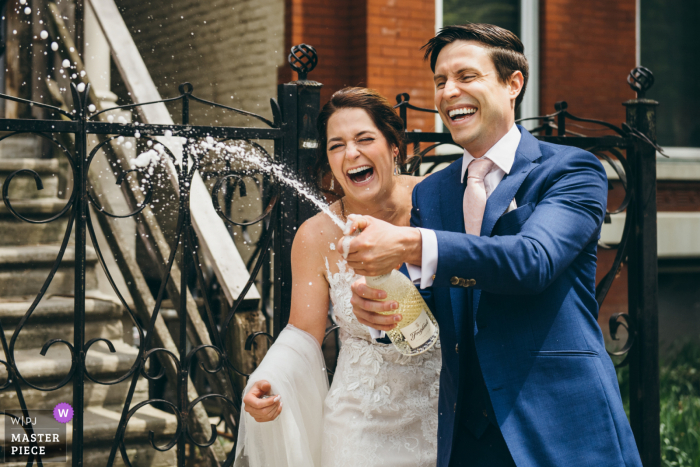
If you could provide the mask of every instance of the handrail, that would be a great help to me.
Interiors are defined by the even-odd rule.
[[[191,199],[199,208],[192,211],[192,220],[204,254],[210,263],[223,290],[229,305],[232,305],[249,279],[249,273],[228,231],[212,205],[210,196],[201,177],[198,173],[192,181]],[[113,59],[135,104],[162,100],[160,95],[121,15],[113,0],[89,0],[96,18],[110,47]],[[170,124],[174,123],[164,103],[137,107],[143,122],[148,123]],[[177,138],[159,137],[160,141],[171,150],[179,161],[182,156],[182,145]],[[256,288],[251,288],[245,299],[260,300],[260,294]],[[177,187],[174,165],[168,163],[168,168],[173,184]]]
[[[140,318],[146,323],[150,318],[150,313],[154,308],[154,301],[137,264],[124,251],[124,242],[117,226],[109,216],[97,216],[101,229],[113,233],[107,237],[112,252],[118,259],[117,263],[126,280]],[[61,46],[60,53],[74,63],[85,84],[89,84],[90,78],[66,28],[55,4],[48,3],[49,17],[47,23],[51,35]],[[170,247],[153,215],[149,215],[145,212],[138,212],[137,217],[152,243],[152,250],[163,264],[170,253]],[[211,339],[192,298],[188,293],[186,311],[192,325],[187,327],[188,338],[196,345],[211,345]],[[156,340],[160,346],[175,352],[175,346],[169,332],[165,326],[162,316],[158,316],[154,331]],[[180,302],[180,272],[177,265],[172,265],[167,290],[174,302]],[[207,374],[206,377],[212,387],[222,394],[232,394],[234,391],[226,377],[221,374]],[[130,208],[135,208],[145,201],[138,196],[138,183],[127,179],[128,189],[123,190]],[[207,415],[200,405],[193,408],[195,425],[209,437],[209,427]],[[205,452],[214,462],[226,457],[218,444],[214,445]],[[216,366],[215,356],[201,351],[200,355],[210,367]],[[225,422],[235,431],[236,413],[227,413]],[[162,362],[170,376],[173,377],[172,361],[166,357]],[[94,89],[89,85],[88,90],[90,101],[99,102]],[[188,395],[191,400],[197,397],[197,391],[190,382]],[[92,179],[91,183],[97,192],[102,192],[101,181]],[[111,160],[109,150],[106,154],[111,163],[123,164],[124,156],[119,155],[120,160]],[[67,111],[61,95],[54,92],[54,98],[62,102],[62,109]],[[101,206],[111,212],[108,199],[103,199]],[[111,145],[115,155],[120,153],[120,147]],[[99,115],[98,120],[107,121],[107,115]],[[246,299],[255,299],[257,295],[248,293]],[[211,198],[207,195],[207,205],[211,206]],[[98,140],[103,141],[104,135],[98,135]],[[227,230],[226,237],[230,239]]]

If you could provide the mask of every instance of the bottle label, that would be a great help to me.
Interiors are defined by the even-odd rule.
[[[429,340],[435,334],[435,326],[425,311],[424,309],[417,319],[408,326],[401,328],[401,332],[404,336],[408,344],[414,349],[419,347]]]

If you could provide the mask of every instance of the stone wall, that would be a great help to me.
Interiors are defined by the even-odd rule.
[[[283,50],[284,0],[219,0],[215,2],[202,2],[195,0],[179,0],[175,2],[164,0],[117,0],[118,5],[155,83],[163,98],[178,95],[178,85],[186,81],[194,84],[194,95],[215,102],[272,117],[268,99],[276,96],[277,66],[284,65],[286,55]],[[254,121],[219,112],[213,113],[197,105],[192,105],[193,124],[257,125]],[[174,113],[174,121],[178,121],[180,116]]]

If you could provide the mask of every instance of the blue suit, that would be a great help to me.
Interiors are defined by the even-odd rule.
[[[605,350],[603,336],[597,322],[598,308],[595,297],[596,248],[606,208],[607,181],[604,169],[595,156],[580,149],[540,142],[520,126],[521,138],[512,168],[487,200],[480,237],[465,234],[462,207],[461,159],[415,186],[411,225],[435,230],[438,243],[438,264],[433,286],[421,292],[439,321],[443,356],[439,410],[438,467],[483,465],[552,466],[640,466],[641,462],[621,400],[614,367]],[[510,464],[469,458],[486,432],[498,433],[513,458]],[[514,197],[519,208],[504,214]]]

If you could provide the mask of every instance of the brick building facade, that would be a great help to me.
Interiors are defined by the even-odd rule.
[[[146,1],[118,0],[147,63],[164,97],[174,93],[174,85],[187,79],[194,83],[199,95],[269,115],[268,99],[276,94],[276,84],[296,79],[284,60],[291,46],[303,42],[315,46],[320,62],[309,78],[323,83],[322,103],[335,91],[346,86],[366,86],[377,90],[393,102],[398,93],[408,92],[414,105],[433,108],[433,78],[420,49],[444,20],[451,22],[486,21],[510,27],[523,38],[528,56],[534,58],[532,78],[528,91],[535,103],[527,107],[542,114],[552,113],[556,101],[567,100],[571,113],[620,125],[625,119],[624,101],[635,96],[626,83],[627,74],[640,60],[651,61],[657,73],[657,87],[667,84],[660,92],[659,118],[662,122],[673,117],[674,107],[664,106],[670,82],[676,87],[676,65],[665,67],[657,39],[651,56],[644,40],[661,27],[655,19],[665,7],[660,0],[621,0],[616,2],[560,0],[338,0],[332,3],[320,0],[227,0],[214,6],[192,2],[173,4],[159,0]],[[662,263],[661,294],[677,295],[678,284],[700,275],[700,243],[692,240],[700,234],[700,148],[669,148],[676,157],[659,161],[659,256]],[[601,327],[607,331],[607,319],[613,312],[626,311],[626,270],[624,266],[601,311]],[[437,125],[433,116],[409,111],[409,130],[433,131]],[[671,307],[700,311],[700,296],[681,287],[686,297]],[[604,228],[603,239],[615,243],[623,217],[618,216]],[[600,251],[599,276],[608,269],[615,252]],[[665,335],[664,313],[661,309],[661,340],[675,340],[674,330]],[[610,191],[610,207],[619,201],[622,189]],[[700,328],[685,321],[679,327],[700,335]],[[661,145],[677,144],[660,134]],[[171,51],[179,49],[181,56],[176,58]],[[578,127],[580,133],[595,134]]]

